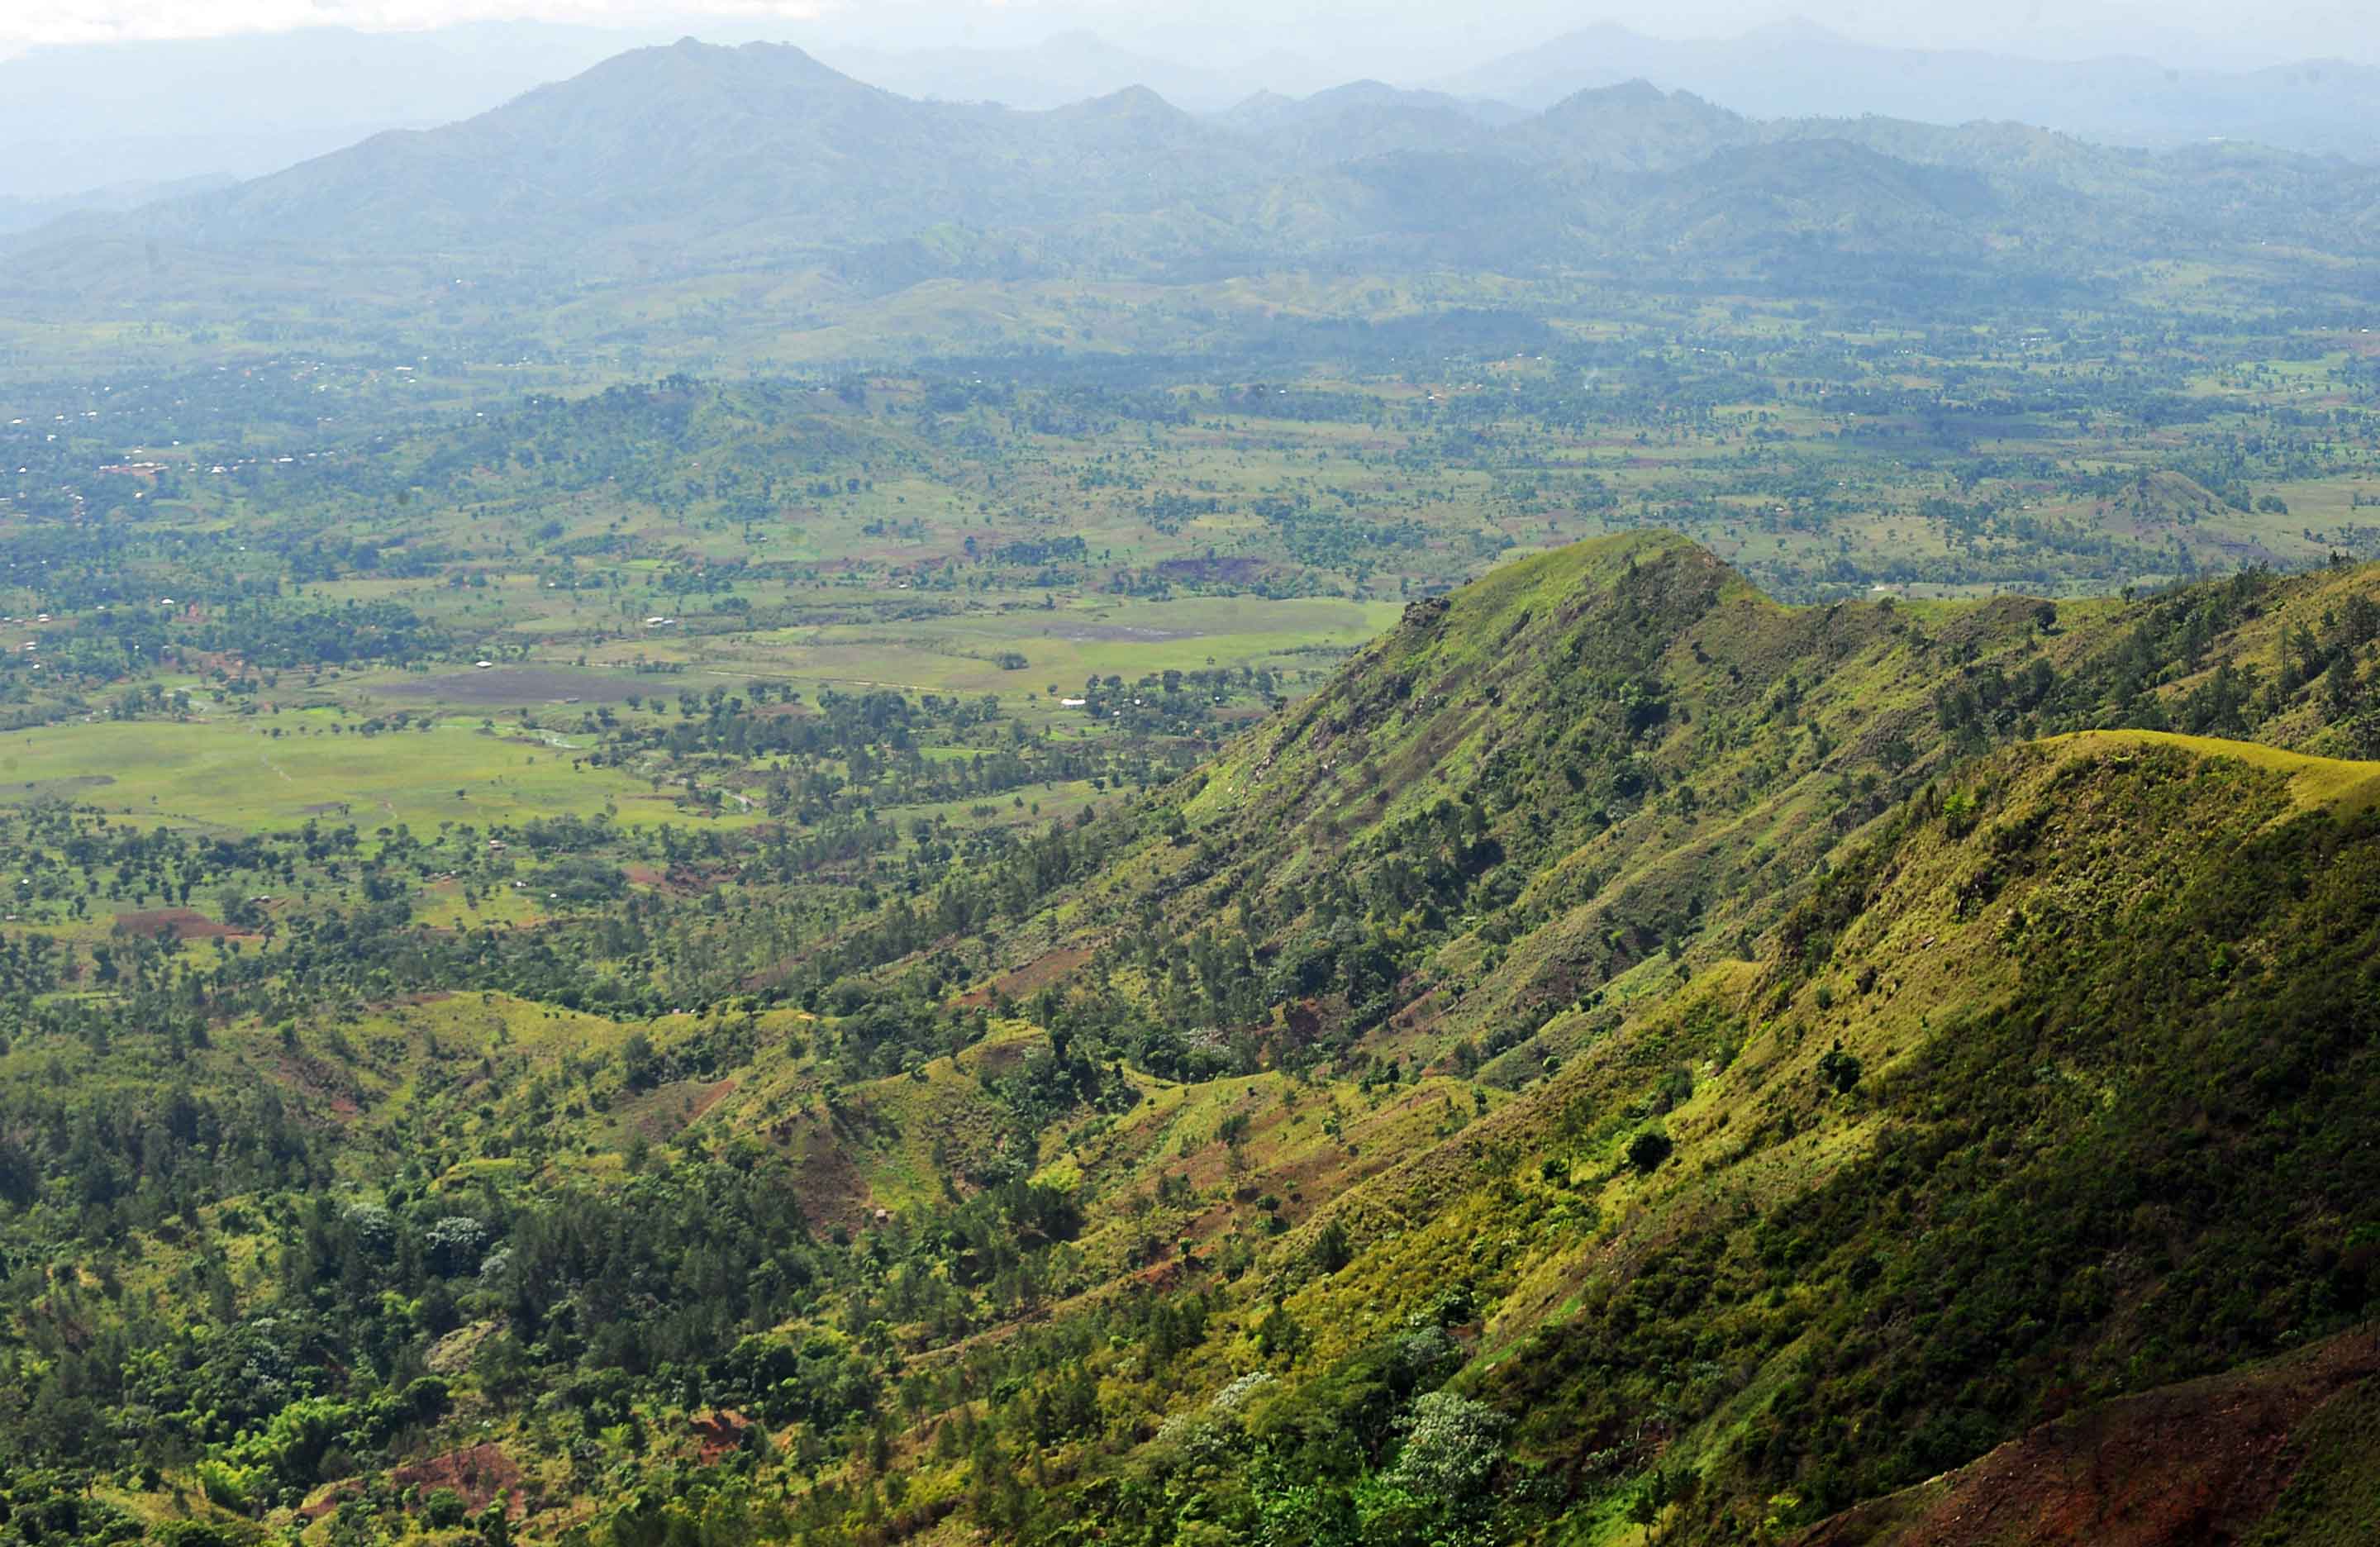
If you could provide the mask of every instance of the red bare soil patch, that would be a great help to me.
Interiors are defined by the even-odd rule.
[[[958,1003],[970,1008],[990,1004],[994,987],[1014,999],[1034,993],[1083,966],[1093,954],[1088,948],[1068,948],[1050,953],[975,989],[961,996]]]
[[[281,1083],[308,1099],[310,1113],[318,1117],[326,1116],[342,1126],[360,1115],[363,1109],[352,1077],[334,1064],[310,1054],[302,1052],[279,1055],[273,1064]]]
[[[794,1163],[793,1191],[805,1217],[815,1225],[862,1229],[869,1221],[869,1183],[849,1157],[831,1121],[813,1116],[791,1119],[771,1127],[771,1137],[786,1147]]]
[[[2034,1430],[1953,1473],[1837,1516],[1800,1538],[1800,1547],[2178,1547],[2232,1541],[2266,1514],[2291,1480],[2287,1443],[2297,1426],[2335,1396],[2380,1375],[2380,1329],[2364,1328],[2257,1367],[2109,1401]]]
[[[497,1443],[487,1443],[449,1452],[395,1469],[390,1477],[398,1487],[415,1486],[425,1495],[438,1488],[449,1488],[461,1495],[473,1512],[484,1509],[500,1491],[511,1493],[507,1513],[516,1518],[527,1511],[520,1489],[521,1470]]]
[[[675,1137],[736,1089],[736,1080],[732,1077],[706,1086],[687,1082],[661,1087],[643,1099],[630,1119],[634,1127],[652,1141],[665,1141]]]
[[[706,1417],[695,1419],[690,1423],[698,1443],[699,1457],[703,1464],[711,1464],[740,1445],[744,1432],[750,1425],[748,1419],[738,1410],[723,1407]]]
[[[119,915],[115,927],[119,931],[153,939],[164,937],[169,932],[185,940],[249,937],[249,932],[214,920],[188,908],[145,910]]]

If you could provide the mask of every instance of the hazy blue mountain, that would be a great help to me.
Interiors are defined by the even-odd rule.
[[[1664,89],[1691,91],[1755,117],[1888,116],[1950,125],[1978,119],[2022,121],[2113,142],[2168,146],[2217,138],[2244,139],[2314,152],[2380,157],[2380,70],[2345,63],[2313,61],[2251,71],[2174,68],[2144,58],[2118,56],[2076,62],[2042,61],[1973,51],[1897,49],[1861,43],[1807,23],[1789,23],[1723,40],[1664,41],[1609,24],[1588,28],[1432,82],[1439,90],[1544,108],[1583,89],[1642,79]]]
[[[1375,80],[1362,80],[1296,99],[1269,92],[1251,96],[1214,120],[1263,146],[1267,153],[1294,164],[1338,164],[1398,152],[1491,151],[1500,144],[1500,131],[1536,116],[1503,104],[1467,101],[1442,93],[1399,88]]]
[[[1499,127],[1474,104],[1363,81],[1300,102],[1261,98],[1219,118],[1191,115],[1142,86],[1044,112],[913,100],[860,82],[787,45],[710,46],[689,41],[623,55],[471,119],[430,131],[394,131],[261,179],[124,215],[86,213],[7,242],[6,299],[70,311],[171,293],[198,302],[464,282],[512,284],[524,306],[591,284],[808,266],[876,290],[935,276],[1202,279],[1293,264],[1397,271],[1451,264],[1526,273],[1590,268],[1623,275],[1718,274],[1766,283],[1799,264],[1855,286],[1880,274],[2023,274],[2071,285],[2104,264],[2282,245],[2354,256],[2380,246],[2380,171],[2241,144],[2120,150],[2014,124],[1947,126],[1876,116],[1765,120],[1639,81],[1570,93],[1544,112]]]
[[[1511,130],[1508,139],[1519,151],[1546,159],[1582,162],[1622,171],[1661,171],[1694,163],[1723,148],[1752,144],[1762,136],[1754,121],[1684,91],[1666,93],[1641,79],[1573,92]]]
[[[69,215],[85,213],[127,212],[157,202],[188,197],[233,186],[237,179],[225,175],[196,177],[169,182],[136,181],[50,197],[28,198],[0,195],[0,234],[32,230]]]
[[[863,81],[912,98],[950,102],[988,102],[1025,110],[1050,109],[1139,85],[1192,112],[1217,112],[1245,98],[1252,89],[1267,86],[1293,87],[1320,72],[1316,66],[1292,61],[1284,74],[1280,61],[1246,69],[1214,69],[1187,66],[1118,47],[1087,31],[1071,31],[1031,46],[1002,48],[934,48],[902,51],[820,43],[813,50],[820,58]]]
[[[1219,117],[1231,127],[1253,129],[1279,128],[1285,125],[1325,122],[1352,112],[1390,110],[1449,113],[1493,129],[1506,128],[1536,116],[1532,111],[1492,100],[1463,98],[1439,91],[1399,87],[1370,79],[1342,84],[1302,97],[1290,97],[1268,90],[1245,98]]]
[[[1877,115],[1937,123],[2020,120],[2114,143],[2169,146],[2222,138],[2356,157],[2380,157],[2380,69],[2330,61],[2229,71],[2119,56],[2076,63],[1864,45],[1806,24],[1788,24],[1730,40],[1665,43],[1607,25],[1580,30],[1439,79],[1430,91],[1369,82],[1333,87],[1328,65],[1278,51],[1221,67],[1187,65],[1078,30],[1022,46],[906,49],[834,42],[812,50],[856,79],[912,98],[1043,110],[1141,85],[1190,112],[1226,114],[1241,125],[1291,102],[1311,138],[1325,118],[1342,117],[1360,148],[1448,145],[1438,123],[1405,112],[1440,108],[1497,128],[1587,89],[1641,79],[1666,90],[1685,90],[1755,118]],[[43,201],[137,181],[167,183],[200,176],[260,177],[394,128],[427,128],[477,116],[541,84],[569,78],[625,50],[670,41],[654,31],[510,21],[371,34],[337,27],[205,40],[46,48],[0,64],[0,197]],[[735,42],[795,30],[793,22],[706,22],[704,36]]]
[[[1249,182],[1261,170],[1258,150],[1137,88],[1049,113],[1026,114],[994,106],[915,102],[850,79],[792,46],[755,43],[729,50],[686,42],[632,51],[468,121],[427,131],[386,131],[347,150],[163,211],[140,223],[145,236],[217,250],[350,248],[380,256],[507,252],[599,273],[724,269],[785,251],[820,251],[914,236],[934,227],[1039,229],[1078,219],[1127,217]]]

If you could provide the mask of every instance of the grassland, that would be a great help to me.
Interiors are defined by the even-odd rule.
[[[483,824],[560,815],[592,816],[610,808],[625,823],[679,819],[682,813],[642,782],[612,771],[573,764],[569,749],[459,719],[433,719],[413,730],[373,736],[332,734],[342,722],[334,713],[313,711],[262,721],[207,720],[167,725],[95,724],[22,738],[0,756],[0,774],[22,799],[55,795],[110,814],[239,832],[290,827],[334,818],[373,827],[404,823],[426,830],[459,821]]]
[[[2120,755],[2134,749],[2175,749],[2201,757],[2217,757],[2244,762],[2283,776],[2296,810],[2325,810],[2345,818],[2380,806],[2380,765],[2370,761],[2313,756],[2251,742],[2156,731],[2080,731],[2045,742],[2051,749],[2101,756]]]

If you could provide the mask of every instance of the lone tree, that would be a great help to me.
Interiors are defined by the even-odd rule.
[[[1311,1258],[1323,1272],[1334,1273],[1352,1261],[1353,1250],[1346,1230],[1340,1221],[1333,1219],[1325,1223],[1316,1236],[1310,1249]]]
[[[1817,1072],[1821,1081],[1840,1094],[1847,1094],[1856,1087],[1863,1077],[1864,1066],[1858,1057],[1845,1051],[1838,1039],[1828,1053],[1818,1060]]]
[[[1632,1139],[1627,1151],[1628,1163],[1641,1174],[1649,1174],[1658,1168],[1674,1151],[1673,1140],[1660,1128],[1648,1128],[1639,1132]]]

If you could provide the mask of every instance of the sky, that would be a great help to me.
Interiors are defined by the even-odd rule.
[[[0,0],[0,56],[42,44],[215,35],[335,24],[368,30],[417,30],[461,21],[524,18],[635,27],[679,22],[690,9],[796,41],[833,39],[880,47],[1019,44],[1064,30],[1089,28],[1116,42],[1215,64],[1276,51],[1341,50],[1358,39],[1383,60],[1403,56],[1433,74],[1601,20],[1660,37],[1727,36],[1797,16],[1865,42],[1909,46],[1965,46],[2051,58],[2127,51],[2185,66],[2249,67],[2298,57],[2332,56],[2380,63],[2380,2],[2362,0],[699,0],[673,6],[670,0]]]

